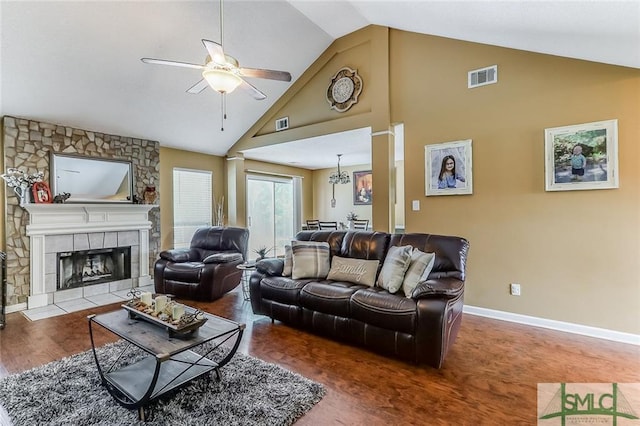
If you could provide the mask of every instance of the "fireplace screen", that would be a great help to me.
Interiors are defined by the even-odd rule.
[[[131,278],[131,247],[120,247],[116,248],[100,249],[58,253],[58,273],[57,290],[63,290]]]

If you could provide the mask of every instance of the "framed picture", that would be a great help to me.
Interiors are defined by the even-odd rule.
[[[372,170],[366,171],[357,171],[353,172],[353,185],[354,205],[371,205],[373,193],[372,192]]]
[[[472,194],[472,139],[456,141],[425,146],[425,190],[426,196],[452,195],[459,195]]]
[[[617,120],[603,121],[545,129],[545,191],[604,189],[618,188],[617,127]]]
[[[35,203],[52,203],[53,201],[50,190],[49,185],[45,182],[35,182],[32,187],[32,191]]]

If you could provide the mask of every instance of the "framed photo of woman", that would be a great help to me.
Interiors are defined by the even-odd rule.
[[[425,192],[426,196],[452,195],[461,195],[472,194],[472,139],[463,140],[430,145],[425,145]]]
[[[35,203],[52,203],[53,201],[50,190],[49,185],[45,182],[35,182],[32,187],[32,191]]]

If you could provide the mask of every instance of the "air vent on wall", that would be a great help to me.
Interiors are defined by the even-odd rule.
[[[468,88],[473,88],[486,85],[491,84],[497,83],[498,79],[497,74],[497,64],[492,66],[488,67],[471,71],[468,74]]]
[[[284,130],[289,128],[288,119],[288,117],[282,117],[284,118],[277,119],[275,122],[275,130],[278,131]]]

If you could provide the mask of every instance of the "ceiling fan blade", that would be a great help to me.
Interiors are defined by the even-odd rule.
[[[202,41],[210,56],[211,60],[218,64],[223,65],[227,63],[224,52],[220,44],[210,40],[202,39]]]
[[[141,58],[142,62],[150,64],[167,65],[181,67],[197,69],[203,70],[206,66],[201,65],[182,62],[173,61],[157,59],[149,58]]]
[[[284,81],[290,82],[292,78],[290,73],[285,71],[280,71],[264,69],[244,68],[239,68],[240,74],[244,77],[251,77]]]
[[[209,86],[206,80],[204,78],[202,79],[187,90],[187,93],[196,94],[200,93],[204,90]]]
[[[262,92],[249,83],[243,79],[242,78],[242,83],[238,87],[242,89],[248,93],[254,98],[257,100],[262,100],[266,99],[267,96]]]

